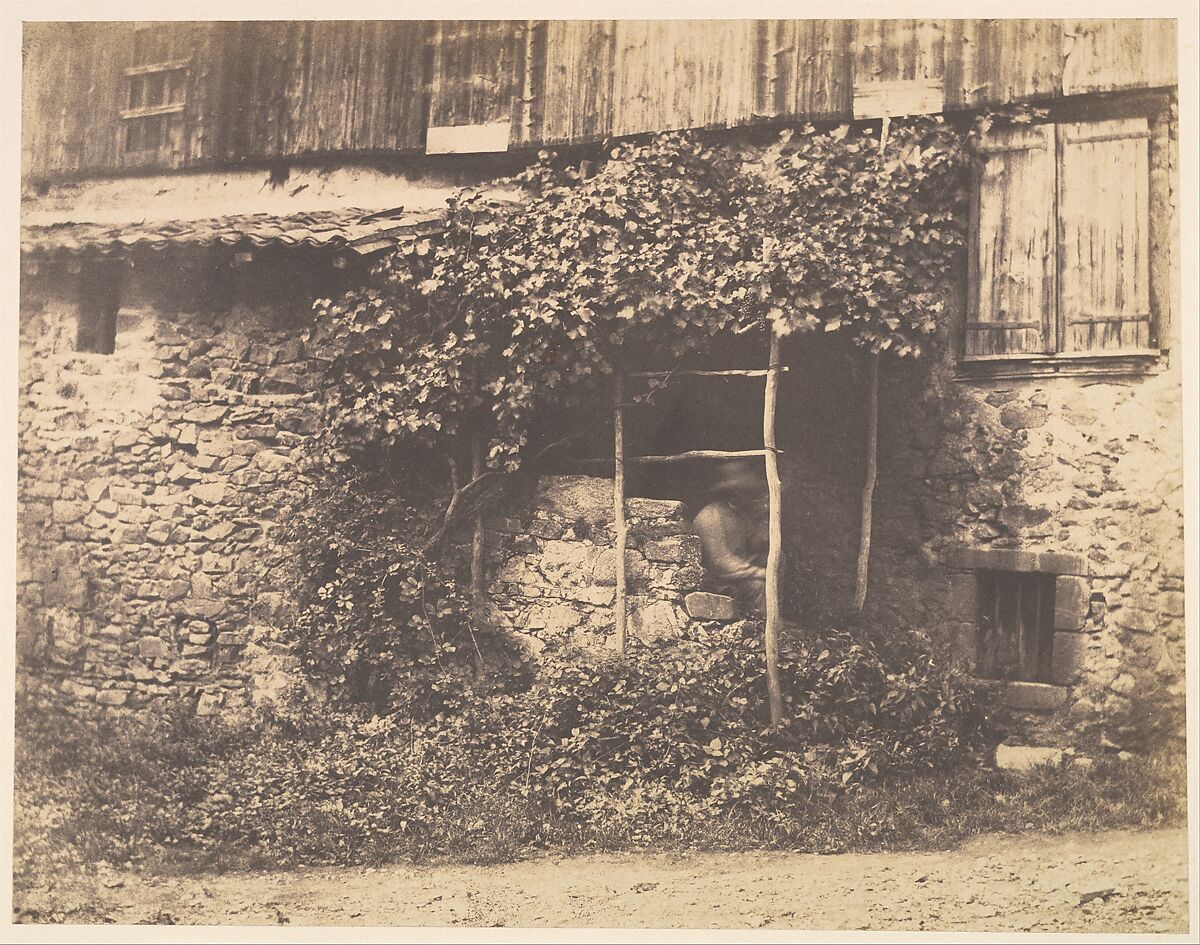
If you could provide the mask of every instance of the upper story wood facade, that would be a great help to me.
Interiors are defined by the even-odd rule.
[[[842,120],[918,110],[946,112],[1120,90],[1176,86],[1176,26],[1174,20],[347,21],[112,23],[26,23],[24,41],[22,170],[27,181],[336,156],[344,159],[451,151],[492,151],[594,141],[641,132],[804,120]]]

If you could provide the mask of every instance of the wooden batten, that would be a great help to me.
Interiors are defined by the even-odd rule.
[[[769,504],[769,545],[766,569],[766,615],[764,639],[770,716],[772,725],[780,725],[784,718],[784,704],[779,669],[779,631],[781,620],[782,517],[782,492],[778,466],[775,429],[779,371],[769,370],[766,382],[763,421],[763,436]],[[769,367],[773,368],[780,363],[780,335],[772,328],[769,355]]]
[[[615,554],[614,633],[615,646],[618,653],[623,654],[626,648],[627,620],[627,590],[626,553],[628,537],[625,503],[625,480],[624,476],[625,456],[623,415],[624,411],[624,378],[618,371],[614,376],[613,389],[614,433],[614,506]]]

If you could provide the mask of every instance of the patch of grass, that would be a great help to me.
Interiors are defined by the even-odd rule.
[[[41,714],[18,717],[14,878],[17,889],[35,889],[48,878],[105,864],[163,872],[224,871],[310,864],[457,863],[482,864],[512,861],[546,849],[565,854],[640,850],[702,851],[787,850],[828,853],[942,848],[984,833],[1156,827],[1186,822],[1186,776],[1183,758],[1160,753],[1124,761],[1099,757],[1092,766],[1041,767],[1020,775],[971,763],[834,789],[819,787],[785,798],[767,794],[752,804],[722,809],[658,783],[597,787],[584,805],[565,810],[532,800],[510,784],[501,790],[463,780],[446,790],[401,747],[355,742],[355,730],[339,730],[314,741],[262,727],[237,729],[195,720],[175,719],[152,723],[89,723]]]

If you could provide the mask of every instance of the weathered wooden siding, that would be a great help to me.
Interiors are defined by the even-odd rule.
[[[677,128],[737,126],[756,122],[852,118],[892,83],[923,83],[938,110],[950,111],[1085,93],[1176,84],[1174,20],[897,20],[529,21],[361,21],[221,22],[185,24],[191,46],[182,136],[157,154],[127,153],[122,144],[122,98],[133,53],[131,23],[26,24],[23,158],[26,174],[35,178],[149,167],[174,168],[314,155],[421,152],[428,128],[511,125],[510,148],[600,140],[614,136]]]
[[[819,119],[847,116],[852,112],[853,62],[854,21],[838,20],[769,20],[758,23],[753,97],[756,117],[762,119],[791,116]]]

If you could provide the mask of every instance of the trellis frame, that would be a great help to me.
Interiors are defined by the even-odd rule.
[[[767,368],[751,370],[685,370],[658,372],[615,373],[613,385],[614,439],[614,505],[615,557],[614,632],[616,651],[623,655],[626,649],[628,612],[626,558],[628,531],[626,512],[625,464],[671,463],[698,459],[724,459],[763,457],[769,501],[764,644],[771,724],[777,727],[784,719],[784,703],[779,672],[780,579],[782,562],[782,491],[778,468],[778,450],[775,436],[778,377],[788,368],[780,363],[780,335],[772,326]],[[764,378],[763,448],[754,450],[694,450],[664,455],[626,456],[624,438],[625,378],[669,380],[676,376]]]

